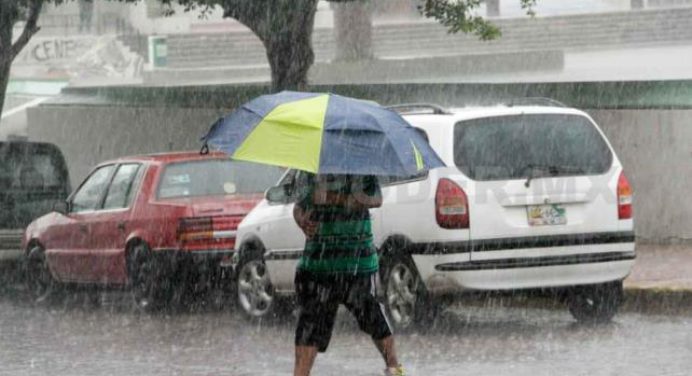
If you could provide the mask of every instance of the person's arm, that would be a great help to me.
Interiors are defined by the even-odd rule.
[[[313,237],[317,232],[317,227],[318,223],[310,219],[311,214],[313,210],[306,210],[303,206],[298,203],[295,203],[293,211],[293,216],[298,226],[303,232],[308,239]]]
[[[309,239],[316,235],[317,231],[318,223],[311,219],[313,211],[314,204],[312,203],[315,191],[314,176],[302,172],[298,177],[298,180],[293,182],[294,186],[294,192],[296,200],[293,210],[293,216],[296,223],[308,239]]]

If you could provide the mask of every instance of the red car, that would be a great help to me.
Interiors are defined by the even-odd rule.
[[[140,308],[150,310],[163,307],[172,300],[174,283],[187,283],[204,271],[219,275],[222,268],[231,262],[237,225],[248,212],[262,199],[264,190],[274,184],[281,176],[283,169],[244,162],[233,161],[221,153],[200,154],[196,152],[182,152],[120,158],[98,165],[64,203],[57,204],[54,211],[35,220],[26,228],[23,244],[27,257],[27,282],[33,297],[39,301],[55,295],[61,283],[82,284],[131,288],[136,303]]]

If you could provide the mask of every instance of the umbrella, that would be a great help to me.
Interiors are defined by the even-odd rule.
[[[219,119],[202,139],[207,144],[230,155],[234,159],[256,162],[298,169],[319,174],[338,174],[411,176],[444,164],[427,142],[423,135],[408,123],[397,113],[372,102],[326,93],[316,93],[284,91],[273,95],[264,95],[244,104],[224,118]]]

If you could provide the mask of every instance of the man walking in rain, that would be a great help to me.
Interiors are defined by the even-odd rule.
[[[396,356],[393,336],[382,305],[376,298],[375,290],[378,267],[378,257],[372,241],[371,221],[368,209],[381,206],[382,201],[381,192],[376,178],[371,176],[329,175],[316,175],[300,174],[306,177],[303,182],[296,184],[296,189],[304,189],[304,193],[294,209],[294,218],[306,236],[305,249],[299,263],[295,279],[295,284],[300,312],[295,339],[295,361],[294,376],[308,376],[318,352],[325,352],[329,344],[339,304],[343,304],[355,317],[361,330],[370,335],[386,364],[385,376],[404,376],[404,371]]]

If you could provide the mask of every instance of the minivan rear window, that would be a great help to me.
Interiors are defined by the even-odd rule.
[[[263,193],[266,189],[274,185],[281,177],[286,170],[283,168],[247,162],[235,161],[228,159],[213,159],[208,160],[174,163],[167,166],[159,183],[158,194],[159,199],[186,197],[191,197],[238,194]]]
[[[456,166],[470,178],[476,180],[503,180],[527,178],[533,176],[570,176],[602,174],[608,170],[612,163],[612,154],[606,142],[591,122],[585,116],[565,114],[527,114],[484,118],[463,121],[456,124],[454,139],[454,157]]]
[[[21,228],[30,223],[33,219],[51,211],[54,203],[65,199],[70,191],[69,176],[64,158],[57,146],[51,144],[25,141],[0,142],[0,229]]]

